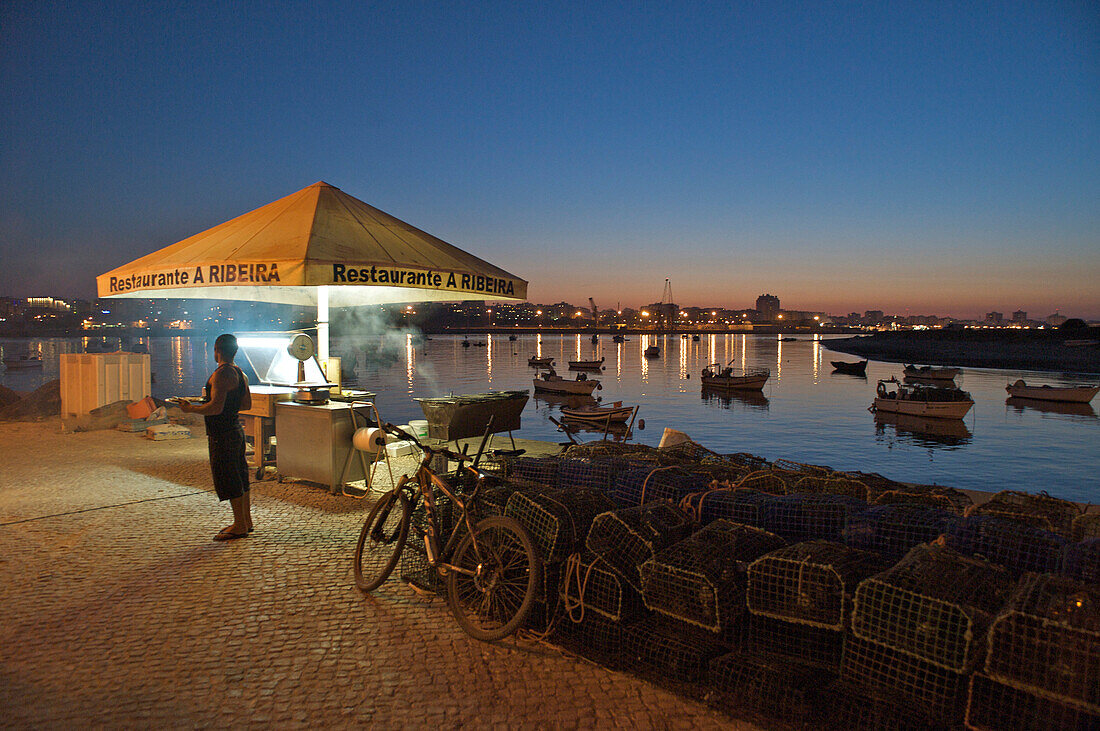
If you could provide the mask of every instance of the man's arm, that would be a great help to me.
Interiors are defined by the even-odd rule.
[[[252,399],[247,377],[241,372],[238,376],[243,379],[244,385],[244,392],[241,399],[240,408],[241,411],[249,411],[252,407]]]
[[[211,380],[211,400],[203,404],[185,403],[180,405],[182,410],[188,413],[194,413],[206,416],[213,416],[223,413],[227,393],[235,387],[236,374],[234,370],[219,368],[214,374]]]

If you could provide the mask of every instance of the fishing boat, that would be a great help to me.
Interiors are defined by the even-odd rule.
[[[1071,403],[1088,403],[1100,390],[1100,386],[1082,386],[1056,387],[1047,385],[1037,386],[1029,386],[1023,379],[1019,379],[1013,383],[1006,386],[1006,390],[1011,397]]]
[[[605,359],[602,357],[598,360],[588,360],[568,361],[569,368],[575,370],[601,370]]]
[[[952,381],[960,372],[960,368],[938,368],[930,366],[905,365],[903,372],[904,376],[908,378],[937,381]]]
[[[701,338],[698,334],[695,334],[691,336],[691,341],[694,342],[699,342]]]
[[[508,340],[512,342],[517,341],[518,337],[514,334],[510,334],[512,335],[509,335]]]
[[[651,345],[646,348],[643,353],[644,357],[649,358],[654,358],[659,357],[660,353],[660,348],[655,345]]]
[[[724,369],[718,362],[707,366],[701,373],[701,380],[704,388],[713,388],[761,391],[770,377],[770,370],[766,368],[750,369],[736,369],[727,365]]]
[[[975,403],[969,393],[953,387],[940,387],[900,383],[896,378],[879,381],[875,398],[870,410],[879,413],[891,413],[930,418],[963,419]],[[894,386],[894,390],[890,390],[888,384]]]
[[[831,364],[836,372],[853,375],[862,376],[866,376],[867,360],[857,362],[831,361]]]
[[[549,367],[553,365],[553,357],[542,357],[530,356],[527,364],[532,367]]]
[[[618,343],[622,343],[626,341],[626,340],[625,336],[618,334],[617,334],[612,337],[613,342]]]
[[[41,368],[43,364],[42,359],[37,356],[32,356],[22,355],[15,357],[9,357],[3,358],[3,364],[9,370],[20,370]]]
[[[602,386],[598,380],[589,380],[584,373],[578,375],[576,380],[565,379],[555,373],[552,370],[541,375],[533,381],[535,392],[541,391],[564,394],[577,394],[590,395],[595,389],[602,389]]]
[[[564,419],[572,421],[602,424],[611,423],[625,423],[635,411],[635,407],[623,406],[623,402],[619,401],[607,406],[593,405],[588,405],[574,408],[562,406],[561,411]]]

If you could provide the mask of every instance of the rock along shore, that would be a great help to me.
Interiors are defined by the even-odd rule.
[[[1097,339],[1096,327],[1084,332],[1001,330],[992,331],[972,330],[905,331],[877,333],[873,335],[826,341],[825,345],[830,350],[882,361],[937,365],[1053,371],[1067,373],[1100,374],[1100,345],[1066,346],[1065,340]]]

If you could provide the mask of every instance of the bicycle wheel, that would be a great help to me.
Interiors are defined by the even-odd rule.
[[[384,583],[395,568],[406,542],[409,526],[409,501],[398,488],[381,497],[370,512],[358,538],[354,559],[354,572],[356,585],[364,592],[372,591]]]
[[[526,618],[534,601],[541,574],[541,563],[529,534],[517,520],[502,516],[491,516],[474,525],[474,533],[463,538],[455,552],[452,564],[474,573],[469,575],[452,570],[447,575],[447,599],[452,612],[461,627],[474,638],[485,641],[497,640],[512,634]]]

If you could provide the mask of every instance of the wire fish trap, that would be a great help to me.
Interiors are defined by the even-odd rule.
[[[616,478],[611,494],[617,505],[625,507],[641,505],[659,501],[667,501],[677,505],[687,495],[708,489],[709,481],[707,477],[693,474],[679,467],[663,467],[654,469],[640,468],[633,469],[620,473]]]
[[[788,721],[805,722],[819,716],[821,674],[818,670],[776,660],[756,657],[734,652],[718,656],[710,661],[707,674],[707,684],[721,696],[719,707],[734,710],[747,706],[761,713]]]
[[[787,483],[779,474],[770,471],[758,470],[747,475],[734,485],[735,489],[750,490],[775,495],[785,495],[788,491]]]
[[[1088,513],[1082,514],[1075,518],[1072,524],[1072,541],[1079,542],[1100,537],[1100,513]]]
[[[658,452],[657,448],[647,445],[635,443],[626,443],[604,440],[569,446],[564,453],[564,457],[575,458],[621,457],[634,461],[645,461],[656,462]]]
[[[720,458],[719,454],[691,440],[667,446],[658,448],[657,453],[658,463],[664,466],[685,465],[701,462],[704,458]]]
[[[759,556],[783,546],[784,540],[760,529],[719,520],[703,528],[687,539],[658,552],[640,567],[643,600],[649,609],[715,633],[729,631],[745,613],[746,565]]]
[[[845,471],[837,474],[846,478],[861,482],[868,490],[867,500],[872,502],[880,495],[885,492],[905,489],[912,486],[907,483],[898,482],[885,477],[878,473],[868,473],[857,471]]]
[[[748,568],[747,607],[752,614],[829,630],[842,630],[847,626],[852,598],[858,584],[864,579],[887,568],[885,560],[874,553],[827,541],[810,541],[779,548],[755,560]]]
[[[605,512],[594,519],[586,541],[587,548],[636,590],[641,591],[641,578],[638,568],[659,551],[688,537],[694,528],[694,522],[686,515],[665,502]]]
[[[975,731],[1048,731],[1052,729],[1063,729],[1067,731],[1100,730],[1100,715],[998,682],[978,672],[972,676],[965,718],[966,727]]]
[[[562,583],[564,574],[560,564],[547,564],[542,567],[541,581],[535,588],[535,600],[529,613],[524,623],[525,627],[540,633],[546,633],[554,624],[560,605],[560,587]]]
[[[1072,527],[1074,519],[1080,515],[1080,511],[1074,503],[1051,496],[1045,493],[1033,494],[1009,490],[1005,490],[997,493],[986,503],[972,507],[967,515],[985,515],[1010,519],[1043,530],[1055,533],[1069,539],[1073,532]]]
[[[772,495],[752,490],[738,489],[720,489],[703,493],[698,497],[693,507],[699,517],[700,523],[706,525],[720,519],[760,528],[764,527],[767,508],[776,497]]]
[[[1100,585],[1100,538],[1067,544],[1063,550],[1062,565],[1062,573],[1076,580]]]
[[[986,515],[969,516],[954,530],[946,534],[948,545],[963,553],[983,556],[993,562],[1004,566],[1016,574],[1031,571],[1040,573],[1057,571],[1060,565],[1062,552],[1068,541],[1057,534],[1029,526],[1013,520]]]
[[[822,694],[827,698],[825,718],[825,727],[842,731],[857,729],[861,731],[947,731],[956,727],[931,718],[923,708],[916,705],[909,699],[896,693],[880,689],[872,690],[841,680],[828,687]]]
[[[748,472],[751,472],[769,469],[770,464],[765,458],[743,452],[741,453],[732,453],[719,456],[723,462],[730,463],[743,468]]]
[[[646,612],[641,595],[620,576],[605,565],[593,553],[572,558],[566,563],[563,581],[560,589],[562,601],[570,619],[575,623],[580,623],[593,612],[610,621],[620,623],[628,622]]]
[[[766,512],[764,528],[792,542],[820,539],[838,540],[850,515],[866,510],[866,502],[851,497],[838,495],[792,495],[779,496],[769,504]]]
[[[800,476],[810,476],[827,477],[835,472],[831,467],[797,462],[783,458],[781,458],[772,463],[772,469],[785,473],[796,474]]]
[[[843,631],[828,629],[751,614],[748,621],[748,651],[756,656],[777,658],[834,672],[839,671],[841,660],[844,637]]]
[[[622,659],[622,641],[624,630],[629,625],[612,621],[596,613],[588,612],[579,623],[567,621],[560,622],[560,632],[555,642],[563,644],[566,648],[586,657],[608,665],[619,665]]]
[[[548,487],[554,487],[557,483],[560,460],[555,457],[519,457],[513,462],[509,471],[509,477],[522,481],[539,484]]]
[[[622,636],[622,654],[625,661],[642,665],[649,669],[665,680],[693,682],[704,679],[710,659],[728,652],[728,648],[715,639],[713,635],[686,624],[658,616],[653,616],[624,628]]]
[[[939,508],[908,504],[877,505],[850,516],[843,531],[843,540],[848,546],[877,552],[898,560],[916,545],[933,542],[943,534],[956,530],[962,523],[963,519],[957,515]]]
[[[1029,574],[1021,580],[1004,610],[996,617],[990,630],[985,671],[993,679],[1082,708],[1093,714],[1100,713],[1100,590],[1097,586],[1054,575]]]
[[[898,564],[861,582],[855,592],[852,616],[852,630],[857,637],[884,645],[950,671],[964,672],[972,668],[983,652],[982,641],[992,619],[1011,594],[1014,583],[1010,573],[979,558],[964,556],[942,546],[917,546]]]
[[[879,644],[861,639],[851,634],[846,634],[842,654],[841,679],[847,683],[863,687],[868,694],[896,694],[901,697],[896,703],[900,713],[926,714],[936,721],[955,726],[961,721],[967,695],[968,674],[955,672]]]
[[[864,484],[855,480],[846,477],[833,475],[827,477],[811,475],[798,478],[789,488],[789,492],[793,494],[821,494],[846,495],[863,501],[867,501],[868,489]]]
[[[577,547],[583,544],[593,520],[597,515],[615,509],[614,505],[604,493],[590,489],[577,489],[527,493],[517,492],[510,497],[504,511],[505,516],[514,518],[527,528],[544,562],[555,563],[565,560]]]
[[[408,541],[402,553],[399,568],[399,575],[401,580],[420,590],[442,595],[445,586],[444,582],[435,569],[429,564],[425,550],[421,541]]]
[[[566,490],[575,489],[591,489],[607,492],[611,487],[616,473],[626,467],[627,463],[622,461],[606,459],[573,459],[567,458],[560,461],[557,485],[560,489]]]
[[[969,496],[965,493],[954,488],[934,486],[906,486],[900,489],[881,492],[870,502],[875,505],[910,505],[937,508],[962,516],[973,503]]]

